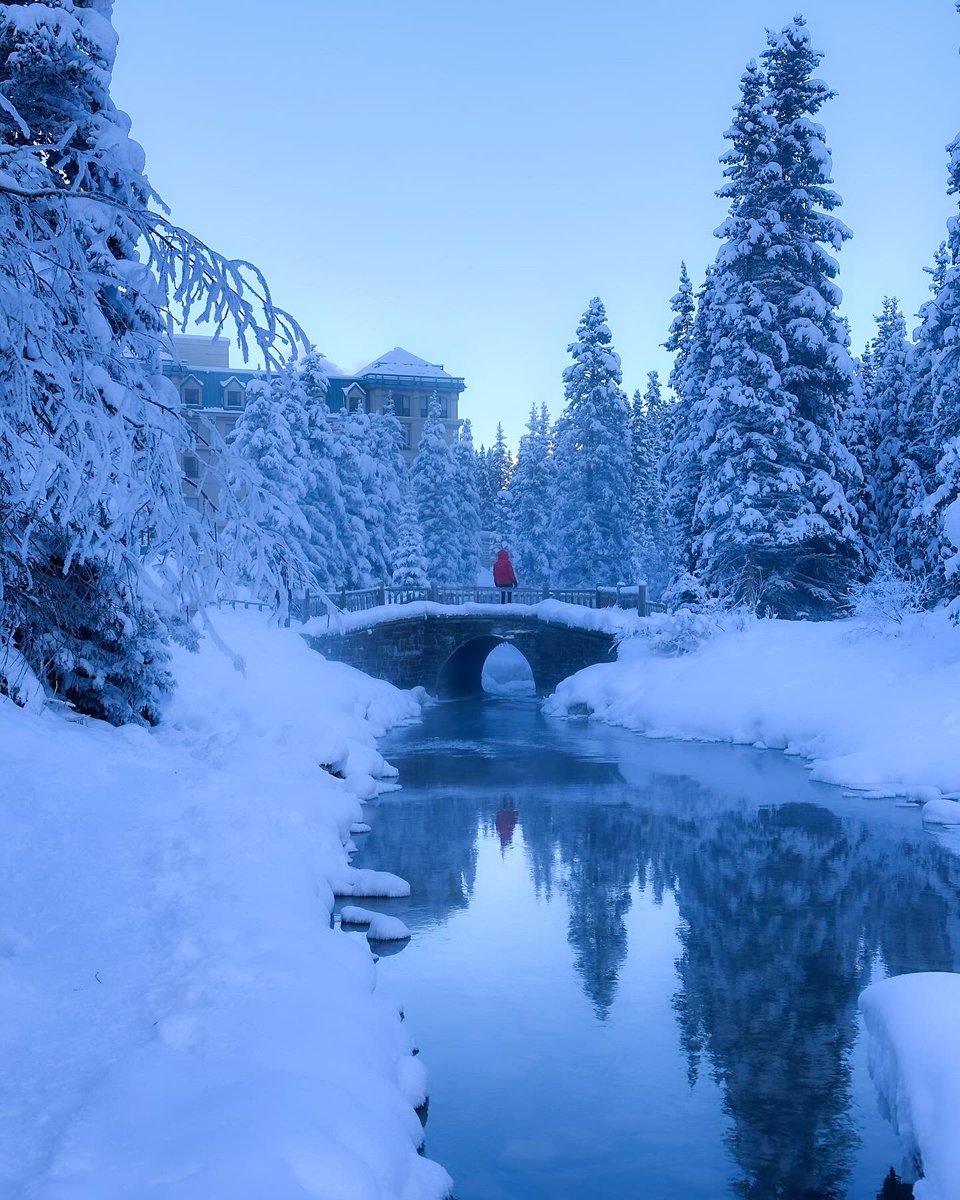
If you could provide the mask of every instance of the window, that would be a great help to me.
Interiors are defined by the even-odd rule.
[[[189,454],[184,456],[183,461],[183,468],[186,479],[192,481],[198,481],[200,473],[200,466],[199,459],[194,455]]]
[[[409,417],[411,414],[411,400],[409,395],[403,394],[393,396],[395,415],[399,417]]]
[[[183,400],[186,405],[194,407],[199,407],[201,403],[201,393],[199,387],[195,385],[189,385],[183,389]]]
[[[237,388],[227,388],[225,395],[225,408],[238,409],[242,407],[243,395],[241,391]]]
[[[443,419],[448,417],[448,401],[446,396],[439,396],[440,411],[440,415]],[[421,417],[426,418],[429,414],[430,396],[424,396],[421,401]]]

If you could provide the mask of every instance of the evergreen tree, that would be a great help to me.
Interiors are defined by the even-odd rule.
[[[420,529],[419,517],[411,489],[406,489],[400,510],[399,537],[395,556],[391,582],[395,586],[421,588],[428,587],[429,579],[423,540]]]
[[[389,549],[389,562],[392,569],[401,534],[402,512],[409,487],[408,470],[403,456],[404,434],[400,422],[396,416],[393,395],[389,392],[381,413],[370,415],[371,435],[370,452],[375,462],[375,489],[382,516],[386,544]]]
[[[682,603],[690,599],[689,584],[695,570],[693,525],[697,498],[702,480],[702,466],[694,417],[694,406],[703,400],[705,386],[712,359],[712,308],[714,271],[712,266],[707,271],[703,285],[698,289],[695,316],[682,346],[682,361],[678,367],[676,357],[671,374],[671,385],[677,398],[670,411],[667,447],[662,469],[667,519],[666,532],[671,584],[667,597],[669,603]]]
[[[247,403],[228,439],[237,459],[248,467],[247,471],[228,480],[234,488],[241,489],[254,479],[261,495],[260,530],[254,544],[247,547],[247,556],[252,563],[251,581],[256,582],[279,575],[288,594],[277,598],[285,606],[294,587],[307,581],[288,577],[284,563],[299,561],[310,530],[301,508],[303,493],[303,461],[288,421],[285,407],[274,394],[267,382],[254,380],[247,386]],[[259,534],[262,530],[272,535],[267,544],[277,556],[277,562],[262,564],[259,559],[263,544]]]
[[[878,554],[889,555],[900,569],[913,572],[920,564],[914,562],[916,549],[914,534],[917,513],[925,499],[924,468],[916,453],[930,439],[928,430],[916,427],[911,406],[915,399],[913,349],[907,338],[905,321],[896,298],[885,298],[881,315],[876,318],[877,332],[867,354],[871,414],[875,424],[875,453],[873,486],[876,514],[876,540]],[[924,447],[922,457],[929,465],[930,451]]]
[[[939,254],[933,280],[934,297],[920,309],[921,325],[917,335],[917,363],[911,415],[912,424],[928,420],[937,461],[928,483],[929,495],[917,515],[913,536],[919,558],[930,579],[933,599],[951,600],[960,595],[960,549],[954,516],[960,495],[960,364],[956,348],[960,341],[960,216],[954,215],[949,222],[946,249]],[[960,134],[947,148],[950,156],[948,194],[960,197]]]
[[[334,434],[326,401],[328,383],[324,357],[314,350],[279,376],[273,384],[282,405],[295,442],[298,459],[302,463],[301,506],[307,528],[304,549],[316,585],[325,590],[339,589],[347,586],[348,571],[347,564],[349,523],[339,476]]]
[[[455,470],[455,494],[457,525],[457,538],[460,562],[458,576],[460,582],[470,585],[475,583],[480,565],[480,505],[478,481],[477,457],[473,442],[471,424],[468,418],[463,425],[453,451]]]
[[[338,460],[348,517],[352,517],[357,540],[352,551],[354,586],[362,588],[385,582],[390,576],[393,548],[388,541],[381,487],[383,480],[373,450],[374,437],[371,416],[359,408],[352,412],[343,414],[337,432],[342,439]]]
[[[647,582],[649,594],[655,598],[661,596],[669,581],[670,558],[661,466],[666,452],[668,408],[663,402],[658,372],[648,373],[648,387],[642,399],[638,390],[634,395],[631,416],[632,472],[632,520],[636,546],[636,560],[639,577]]]
[[[557,524],[560,535],[557,557],[557,569],[560,582],[567,586],[604,583],[615,584],[627,578],[632,570],[633,544],[630,523],[631,481],[631,456],[628,402],[621,388],[621,361],[611,345],[612,337],[600,298],[593,298],[577,329],[577,341],[568,346],[574,362],[564,370],[566,404],[557,426],[555,456],[557,479]]]
[[[683,376],[693,334],[697,306],[685,262],[681,262],[680,279],[677,293],[671,298],[670,307],[674,315],[669,329],[667,339],[662,345],[675,356],[668,383],[678,401],[683,396]]]
[[[416,501],[428,571],[433,583],[458,583],[461,566],[456,499],[457,471],[452,450],[446,439],[439,398],[435,392],[429,401],[428,416],[424,424],[418,454],[411,471],[413,491]]]
[[[515,469],[509,484],[511,526],[509,543],[518,578],[525,585],[541,586],[551,583],[556,534],[554,519],[556,496],[554,464],[551,452],[549,415],[546,406],[542,405],[539,413],[532,405],[525,435],[521,436]]]
[[[804,22],[799,16],[779,34],[769,34],[762,67],[748,65],[733,126],[726,135],[733,147],[723,158],[727,183],[720,193],[731,201],[730,214],[718,232],[723,241],[712,280],[710,343],[713,353],[702,394],[694,401],[692,415],[702,475],[695,508],[693,560],[697,575],[712,593],[757,605],[784,617],[824,617],[837,613],[851,582],[862,571],[862,548],[848,494],[857,468],[839,437],[838,413],[850,398],[856,376],[847,349],[847,330],[837,311],[836,262],[826,247],[838,248],[850,233],[832,214],[841,200],[829,187],[830,159],[822,128],[811,120],[833,94],[814,74],[822,56],[811,48]]]
[[[241,339],[252,337],[271,364],[277,335],[299,338],[298,327],[269,305],[255,307],[266,291],[244,266],[227,262],[164,217],[145,176],[142,149],[129,139],[129,119],[115,108],[109,93],[116,45],[111,0],[58,0],[49,4],[0,3],[0,152],[0,519],[0,692],[11,690],[5,664],[7,650],[49,688],[89,714],[116,722],[157,720],[159,699],[171,686],[164,645],[171,634],[191,642],[187,616],[210,600],[221,575],[235,566],[218,552],[216,529],[184,500],[178,452],[192,449],[174,387],[161,377],[159,353],[173,310],[186,323],[193,311],[237,324]],[[223,524],[239,512],[235,497],[221,488],[218,517]],[[256,527],[257,514],[243,518],[248,532]]]

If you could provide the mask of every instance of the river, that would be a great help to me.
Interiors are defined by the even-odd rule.
[[[811,1200],[830,1197],[874,1200],[891,1166],[902,1169],[899,1141],[878,1112],[856,1005],[861,987],[888,972],[960,969],[960,860],[951,841],[924,832],[916,809],[890,799],[868,799],[812,782],[802,766],[777,752],[652,740],[593,723],[547,719],[533,701],[486,699],[428,707],[422,723],[391,733],[381,748],[400,771],[401,788],[366,806],[372,830],[361,841],[355,864],[398,872],[412,884],[411,898],[370,904],[401,917],[414,933],[409,944],[380,944],[379,991],[400,1003],[428,1067],[430,1095],[425,1150],[454,1176],[457,1200],[721,1200]]]

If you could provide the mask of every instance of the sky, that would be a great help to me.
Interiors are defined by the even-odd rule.
[[[515,446],[532,404],[546,403],[554,415],[563,403],[562,373],[580,316],[594,294],[604,300],[628,391],[644,387],[648,370],[669,371],[670,358],[662,348],[682,258],[696,284],[717,251],[713,231],[723,218],[718,163],[744,65],[764,50],[766,28],[781,28],[796,8],[779,0],[609,0],[600,7],[559,0],[116,0],[114,20],[120,39],[113,94],[147,153],[148,174],[177,221],[229,256],[253,261],[266,273],[275,301],[294,314],[319,349],[350,372],[398,345],[466,379],[460,414],[472,418],[476,442],[491,443],[499,420]],[[946,194],[946,145],[960,129],[959,18],[951,0],[808,0],[802,8],[815,46],[826,54],[819,73],[839,94],[822,111],[843,218],[855,236],[842,250],[840,284],[856,350],[869,337],[884,294],[899,296],[909,319],[926,297],[927,267],[956,205]]]

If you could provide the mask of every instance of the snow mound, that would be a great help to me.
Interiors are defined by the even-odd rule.
[[[922,810],[922,818],[925,823],[934,825],[949,826],[960,825],[960,803],[950,799],[939,797],[931,800],[924,804]]]
[[[376,912],[359,906],[348,905],[343,907],[340,914],[342,923],[354,925],[368,925],[367,937],[372,940],[385,941],[399,941],[411,938],[411,932],[404,922],[393,916]]]
[[[410,895],[410,884],[393,873],[351,867],[346,875],[334,882],[334,894],[339,897],[392,898],[403,898]]]
[[[903,1142],[907,1156],[922,1163],[923,1178],[914,1185],[916,1200],[956,1200],[960,1195],[960,974],[919,973],[893,977],[871,985],[860,996],[860,1007],[867,1028],[870,1071],[876,1087],[881,1112],[893,1124]]]

